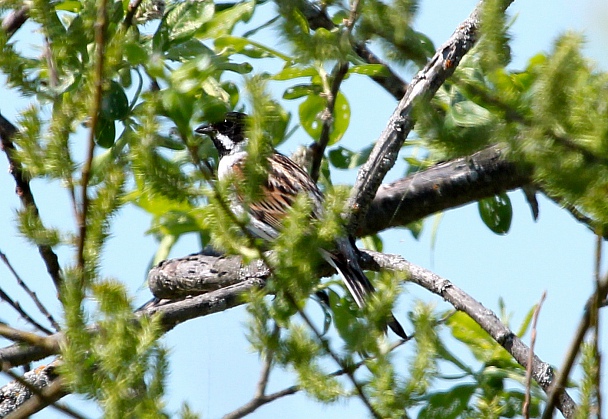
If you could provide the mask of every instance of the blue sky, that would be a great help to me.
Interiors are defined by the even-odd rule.
[[[580,309],[592,290],[594,250],[594,236],[567,213],[541,197],[539,221],[534,222],[521,191],[510,193],[514,206],[514,216],[511,231],[505,236],[494,235],[481,222],[474,204],[445,213],[438,224],[436,243],[432,246],[433,217],[426,221],[424,233],[419,241],[414,240],[408,231],[396,230],[384,233],[385,251],[398,254],[449,279],[491,309],[497,311],[499,297],[503,298],[508,310],[513,313],[512,325],[516,328],[530,308],[546,290],[547,298],[540,316],[536,352],[545,361],[559,366],[582,313]],[[258,356],[252,353],[244,336],[246,316],[242,307],[189,322],[168,333],[165,340],[172,353],[168,392],[169,410],[176,411],[184,400],[204,418],[217,418],[248,401],[253,394],[259,371]],[[554,1],[515,1],[509,13],[516,18],[512,27],[512,69],[523,68],[529,58],[539,52],[549,52],[557,36],[567,30],[583,31],[588,41],[585,52],[604,70],[608,69],[605,46],[608,42],[608,5],[604,0]],[[151,297],[143,286],[146,270],[158,244],[145,234],[151,220],[142,211],[129,207],[121,211],[112,228],[112,237],[104,252],[104,273],[127,283],[139,305]],[[13,226],[14,212],[20,205],[4,158],[0,158],[0,190],[4,198],[0,210],[0,250],[7,254],[16,269],[55,313],[58,308],[55,292],[35,249],[20,238]],[[362,76],[354,76],[345,81],[344,92],[351,104],[351,124],[342,144],[356,150],[379,136],[396,103],[391,97]],[[443,43],[475,6],[475,1],[429,0],[423,3],[414,27],[430,36],[437,46]],[[359,401],[322,406],[308,400],[305,395],[295,395],[262,408],[251,418],[281,417],[300,418],[318,417],[351,418],[367,417]],[[74,228],[67,192],[58,185],[38,180],[31,184],[46,225],[68,228]],[[449,306],[424,290],[408,283],[399,302],[397,317],[404,319],[414,300],[433,301],[443,310]],[[4,80],[0,79],[0,112],[10,120],[16,121],[16,114],[30,103],[5,89]],[[34,312],[4,266],[0,264],[0,279],[3,288]],[[180,240],[171,253],[172,258],[199,251],[197,240],[193,237]],[[272,373],[270,391],[293,385],[293,377],[282,373]],[[281,150],[288,153],[311,141],[301,129]],[[352,183],[356,171],[337,173],[337,182]],[[5,303],[0,308],[0,320],[12,322],[13,316]],[[399,164],[389,174],[387,181],[401,177],[406,166]],[[99,416],[88,404],[76,403],[87,416]],[[72,254],[66,249],[58,249],[62,263],[71,262]],[[47,411],[37,417],[62,417]],[[398,357],[409,357],[407,349],[398,353]],[[276,43],[268,32],[266,42]],[[273,89],[280,98],[281,85]],[[29,36],[25,30],[18,39]]]

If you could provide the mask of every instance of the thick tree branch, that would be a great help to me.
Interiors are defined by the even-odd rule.
[[[414,125],[414,120],[412,116],[413,105],[419,100],[430,100],[438,89],[453,72],[463,57],[476,44],[480,11],[485,3],[481,0],[470,15],[457,29],[448,41],[440,47],[429,62],[414,78],[390,119],[387,126],[376,143],[368,159],[359,171],[356,182],[346,207],[347,231],[354,232],[358,230],[381,183],[389,169],[394,165],[401,147]],[[505,1],[505,8],[512,1]]]
[[[150,304],[138,311],[138,315],[162,314],[164,329],[169,330],[178,324],[191,319],[222,311],[244,303],[242,295],[252,289],[263,286],[269,270],[264,266],[252,264],[243,266],[239,256],[222,257],[202,255],[192,255],[184,259],[192,269],[199,260],[202,267],[194,269],[208,276],[214,274],[219,278],[226,276],[230,285],[225,288],[175,302],[162,301]],[[409,272],[409,280],[442,297],[457,309],[467,313],[517,360],[522,366],[527,367],[529,360],[529,348],[505,326],[500,321],[496,315],[450,282],[427,270],[410,263],[399,256],[382,254],[376,252],[362,251],[361,266],[365,269],[375,271],[382,269]],[[0,360],[12,365],[18,365],[58,353],[59,344],[53,352],[47,348],[33,347],[21,347],[14,345],[0,350]],[[554,379],[551,367],[533,355],[531,368],[533,377],[545,391],[548,391]],[[557,402],[558,407],[566,417],[571,417],[575,405],[567,393],[562,392]],[[175,267],[181,262],[177,259],[163,264],[151,272],[151,276],[158,275],[158,271],[170,266],[173,273],[181,271]],[[50,337],[58,343],[62,340],[62,334],[58,333]],[[171,273],[165,273],[164,283],[170,280]],[[236,277],[229,277],[229,272],[239,272]],[[223,263],[224,268],[220,270],[215,269]],[[179,276],[171,279],[179,282]]]
[[[362,221],[356,235],[361,236],[370,235],[391,227],[403,226],[435,213],[473,202],[506,191],[521,187],[531,182],[531,171],[506,159],[500,146],[492,146],[470,156],[459,158],[440,164],[385,185],[379,188],[366,216]]]

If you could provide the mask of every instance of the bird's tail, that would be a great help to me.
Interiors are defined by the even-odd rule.
[[[325,260],[336,269],[342,278],[349,292],[352,296],[359,308],[363,308],[366,303],[366,298],[375,291],[373,286],[367,277],[360,268],[356,258],[355,251],[349,243],[347,246],[341,246],[340,253],[334,254],[322,250],[322,255]],[[403,339],[407,341],[408,337],[401,325],[392,314],[387,321],[388,327],[396,334]],[[349,247],[344,250],[343,247]]]

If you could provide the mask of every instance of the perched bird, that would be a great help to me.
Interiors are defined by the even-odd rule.
[[[266,183],[261,186],[261,197],[245,206],[237,193],[233,200],[233,210],[237,215],[247,211],[250,217],[248,229],[253,235],[271,242],[278,236],[283,219],[299,194],[306,194],[312,203],[312,217],[321,218],[323,211],[322,207],[323,195],[308,173],[286,156],[274,151],[268,158],[268,175]],[[228,112],[224,121],[207,125],[202,125],[195,129],[196,133],[209,136],[219,152],[218,178],[221,179],[234,175],[237,179],[244,176],[243,171],[244,163],[247,158],[246,114],[237,112]],[[349,237],[341,237],[336,240],[334,249],[319,249],[322,256],[341,276],[347,288],[359,307],[364,307],[366,297],[374,292],[374,288],[359,266],[357,256],[357,250]],[[407,339],[405,331],[392,314],[386,323],[400,338]]]

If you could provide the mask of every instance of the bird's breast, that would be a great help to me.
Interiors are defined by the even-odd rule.
[[[219,160],[217,175],[219,180],[221,180],[234,173],[234,169],[236,165],[240,163],[246,156],[246,152],[239,152],[229,155],[225,156]]]

